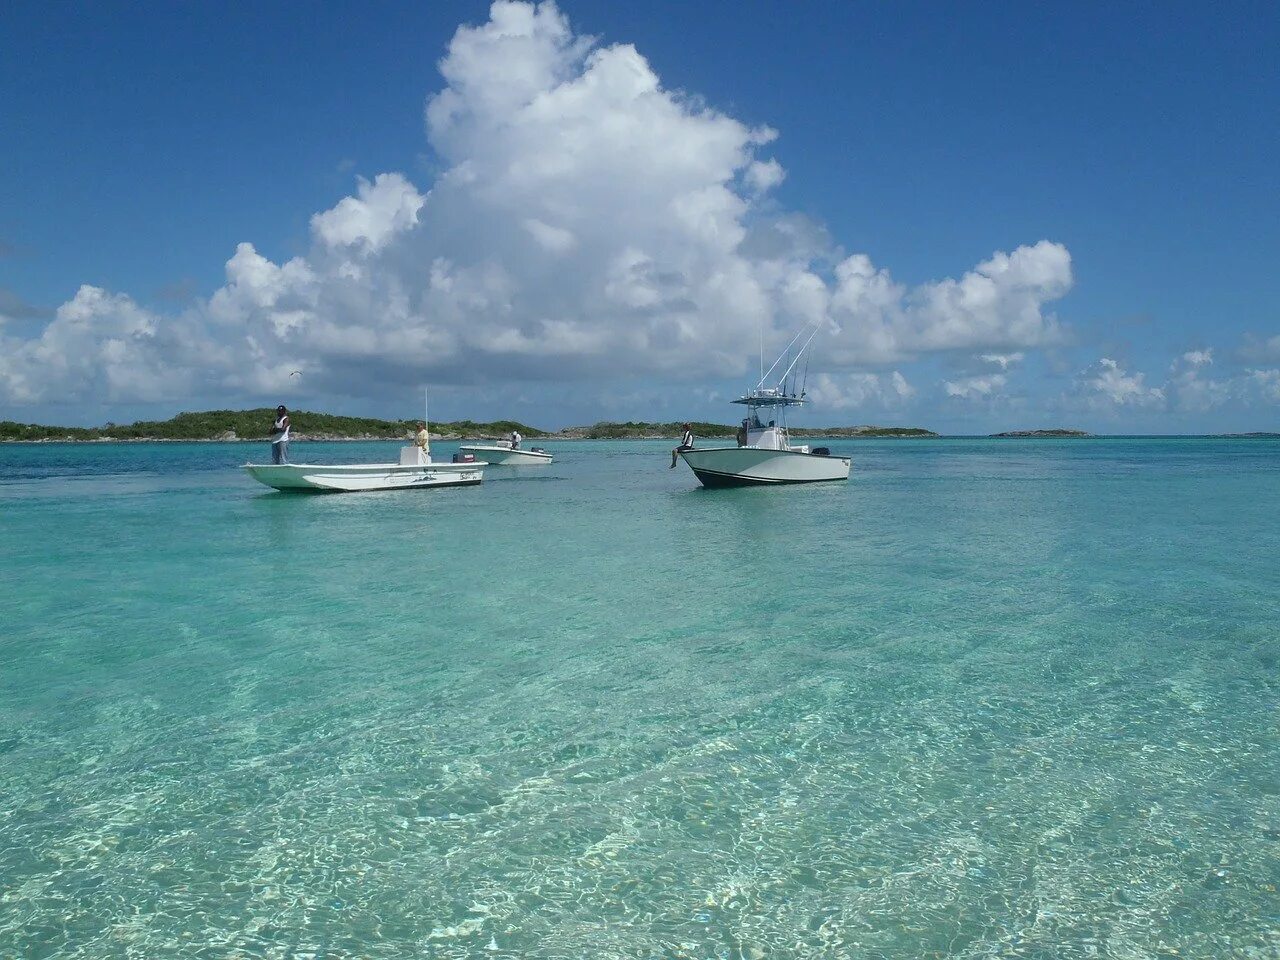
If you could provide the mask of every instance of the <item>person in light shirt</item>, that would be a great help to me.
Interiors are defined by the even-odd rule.
[[[417,430],[415,436],[415,444],[420,450],[424,460],[429,453],[429,436],[425,422],[419,421],[417,424]]]
[[[672,456],[670,468],[675,468],[679,453],[684,450],[692,449],[694,445],[694,438],[690,423],[683,423],[683,432],[680,445],[672,450]]]
[[[515,430],[513,430],[510,436],[510,446],[512,450],[518,450],[522,439],[521,435]]]
[[[273,464],[287,464],[288,445],[290,434],[290,420],[285,405],[278,405],[276,412],[276,417],[270,435]]]

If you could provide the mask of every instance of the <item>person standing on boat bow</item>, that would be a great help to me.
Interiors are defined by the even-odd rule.
[[[670,468],[675,468],[679,453],[684,450],[692,449],[694,445],[694,437],[692,432],[690,423],[683,423],[683,432],[680,445],[672,450],[672,456]]]
[[[276,412],[276,417],[270,435],[273,464],[283,464],[287,463],[288,446],[290,434],[290,420],[285,405],[278,405]]]

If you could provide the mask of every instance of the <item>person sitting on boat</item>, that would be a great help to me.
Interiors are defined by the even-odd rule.
[[[521,435],[515,430],[513,430],[510,436],[510,447],[513,451],[519,449],[519,446],[522,439]]]
[[[675,468],[679,453],[684,450],[692,449],[694,445],[694,437],[692,432],[690,423],[683,423],[683,432],[680,445],[672,450],[672,458],[670,468]]]
[[[290,431],[290,421],[285,405],[278,405],[276,412],[276,417],[270,435],[273,464],[286,464]]]

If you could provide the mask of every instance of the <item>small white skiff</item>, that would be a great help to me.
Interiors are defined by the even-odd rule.
[[[245,465],[244,469],[255,479],[266,485],[285,492],[343,492],[430,488],[478,484],[482,481],[485,462],[477,461],[462,463],[433,463],[429,455],[416,445],[401,448],[401,463],[315,465],[311,464]]]
[[[460,454],[471,455],[494,466],[515,466],[549,464],[553,459],[551,454],[540,448],[513,447],[510,441],[498,441],[493,444],[479,445],[464,445],[460,447]]]

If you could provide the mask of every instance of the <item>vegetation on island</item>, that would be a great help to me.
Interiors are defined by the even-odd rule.
[[[1055,428],[1051,429],[1022,430],[1008,431],[990,435],[995,438],[1079,438],[1092,436],[1088,432],[1076,429]]]
[[[640,439],[677,438],[683,433],[683,423],[630,422],[603,422],[587,427],[571,427],[560,431],[552,436],[566,438],[595,439]],[[906,427],[881,427],[861,426],[816,428],[792,425],[791,432],[794,436],[848,438],[871,437],[930,437],[938,435],[924,428]],[[739,426],[705,422],[691,422],[690,427],[696,438],[715,439],[731,439],[735,437]]]
[[[273,407],[247,410],[220,410],[182,413],[163,421],[139,421],[128,424],[109,423],[99,427],[71,427],[0,421],[0,442],[221,441],[266,441],[275,416]],[[683,431],[683,422],[604,422],[549,431],[511,420],[481,422],[464,420],[431,423],[432,438],[451,440],[483,440],[507,437],[514,429],[529,439],[677,439]],[[393,420],[343,416],[303,410],[291,410],[291,438],[298,440],[400,440],[412,434],[420,417]],[[940,435],[920,427],[887,427],[868,425],[825,427],[791,426],[792,435],[799,438],[926,438]],[[1079,429],[1056,428],[1008,431],[989,435],[994,438],[1086,438],[1094,435]],[[739,425],[692,421],[691,428],[697,440],[733,440]],[[1215,435],[1234,438],[1276,438],[1274,431]]]
[[[453,439],[462,438],[467,439],[507,437],[513,430],[528,438],[544,438],[555,434],[520,422],[511,420],[503,420],[484,422],[476,422],[468,419],[443,423],[432,423],[429,428],[432,435]]]
[[[205,441],[266,440],[276,413],[271,407],[248,410],[222,410],[182,413],[163,421],[139,421],[128,424],[108,423],[101,427],[68,427],[0,421],[0,442],[29,441]],[[678,438],[684,429],[682,422],[604,422],[552,432],[511,420],[477,422],[471,419],[430,424],[432,436],[444,439],[488,439],[505,437],[515,430],[527,438],[594,439],[654,439]],[[418,418],[395,420],[341,416],[302,410],[290,411],[292,439],[300,440],[390,440],[404,438],[414,430]],[[933,437],[934,432],[914,427],[863,426],[816,428],[793,426],[794,436],[845,438],[880,437]],[[690,424],[697,439],[734,439],[738,426],[700,421]]]
[[[590,426],[564,428],[556,436],[575,439],[616,439],[679,438],[683,432],[683,422],[671,422],[667,423],[626,421],[628,422],[600,422]],[[736,433],[736,426],[704,422],[690,422],[695,437],[714,438],[733,438]]]
[[[875,438],[879,437],[902,438],[917,438],[938,437],[937,433],[923,428],[913,427],[885,427],[862,425],[863,426],[820,428],[805,428],[793,427],[791,432],[798,436],[844,438]]]
[[[76,440],[81,441],[132,440],[262,440],[268,437],[276,413],[270,407],[242,411],[222,410],[180,414],[166,421],[140,421],[125,425],[111,423],[93,428],[49,426],[0,421],[0,441]],[[291,436],[298,439],[402,439],[416,427],[417,419],[390,420],[341,416],[302,410],[290,411]],[[504,420],[485,423],[464,420],[451,423],[431,423],[431,434],[446,437],[469,437],[504,436],[515,430],[528,437],[545,437],[547,432],[513,421]]]

